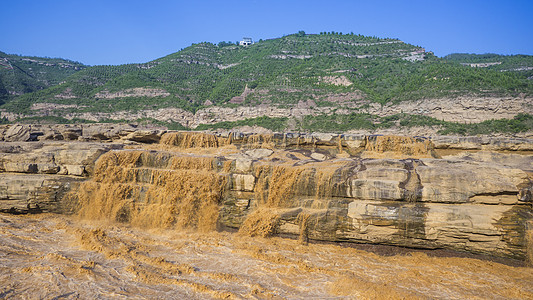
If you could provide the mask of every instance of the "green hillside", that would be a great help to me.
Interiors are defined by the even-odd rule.
[[[520,75],[529,79],[533,79],[533,56],[527,55],[501,55],[489,53],[485,54],[476,54],[455,53],[442,57],[446,60],[456,62],[466,66],[469,66],[477,68],[483,68],[503,72],[511,72]]]
[[[58,84],[70,75],[86,67],[82,64],[68,60],[56,58],[47,58],[26,56],[10,55],[0,51],[0,104],[19,95],[44,89]]]
[[[301,32],[276,39],[261,40],[250,46],[240,46],[227,42],[194,44],[180,51],[147,63],[112,66],[86,67],[66,60],[52,60],[18,57],[8,59],[11,64],[18,58],[18,67],[3,66],[2,72],[32,74],[17,80],[5,80],[3,75],[4,93],[21,94],[0,107],[0,111],[19,114],[19,121],[36,122],[86,122],[93,120],[108,122],[145,122],[165,125],[183,130],[190,120],[181,122],[175,110],[171,119],[143,113],[168,108],[183,109],[190,114],[216,107],[227,108],[264,106],[283,109],[305,106],[331,109],[329,115],[304,117],[293,120],[284,117],[240,118],[240,122],[222,118],[219,124],[203,125],[197,128],[225,128],[229,126],[257,125],[272,129],[291,128],[297,130],[338,131],[323,124],[334,122],[340,125],[336,129],[383,128],[392,124],[407,126],[426,122],[452,132],[470,132],[459,125],[446,124],[434,119],[419,119],[403,114],[384,118],[367,115],[359,110],[373,103],[383,104],[417,100],[472,96],[485,97],[533,97],[533,82],[528,74],[533,56],[511,56],[455,54],[440,58],[420,47],[394,39],[335,33],[307,34]],[[531,129],[531,118],[527,114],[510,123],[491,123],[471,132],[486,130],[515,132]],[[489,65],[472,65],[488,61]],[[70,71],[70,77],[61,77]],[[344,111],[336,115],[338,109]]]
[[[222,43],[218,46],[211,43],[199,43],[165,57],[143,64],[134,64],[115,66],[96,66],[85,69],[70,76],[63,83],[44,90],[22,96],[2,108],[19,113],[25,111],[33,103],[40,102],[79,105],[76,109],[89,112],[170,107],[179,107],[193,112],[207,104],[227,106],[238,105],[253,105],[266,102],[275,105],[295,105],[299,100],[314,99],[318,105],[334,106],[339,104],[328,102],[328,94],[357,92],[366,99],[380,103],[438,97],[451,97],[463,95],[516,95],[520,93],[533,94],[532,82],[514,72],[501,72],[486,68],[472,68],[450,59],[441,59],[419,47],[393,39],[384,39],[351,34],[347,35],[327,33],[315,35],[295,34],[276,39],[261,41],[246,47]],[[134,88],[148,88],[156,91],[154,95],[148,96],[130,91]],[[242,94],[246,87],[254,92],[241,99],[231,99]],[[120,97],[106,96],[121,91],[127,92]]]

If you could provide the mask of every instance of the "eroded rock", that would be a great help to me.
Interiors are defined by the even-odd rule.
[[[433,147],[430,141],[401,138],[372,139],[372,143],[388,143],[384,145],[373,144],[367,150],[368,138],[333,135],[278,134],[248,135],[235,133],[225,136],[214,136],[207,133],[166,134],[160,145],[143,146],[139,143],[155,143],[160,131],[141,131],[137,133],[134,128],[117,126],[109,133],[88,132],[91,139],[103,136],[100,142],[56,141],[3,143],[0,148],[0,210],[14,212],[65,211],[73,200],[64,196],[75,187],[80,205],[97,206],[93,192],[98,191],[99,201],[105,201],[109,206],[90,210],[120,222],[141,222],[135,213],[150,208],[151,224],[186,225],[187,219],[198,227],[204,222],[213,225],[240,228],[253,213],[258,225],[267,226],[272,233],[295,234],[315,240],[362,242],[428,248],[447,248],[521,258],[526,256],[526,223],[533,218],[531,204],[533,187],[531,157],[527,152],[502,153],[477,149],[467,145],[468,152],[458,153],[441,158],[428,156]],[[384,153],[403,149],[400,158],[373,158],[363,155],[368,151]],[[124,142],[133,139],[139,140],[126,150]],[[352,153],[339,158],[337,154],[348,150]],[[261,212],[270,218],[262,221]],[[492,141],[478,140],[488,146]],[[19,128],[13,132],[24,132]],[[186,218],[179,213],[186,212]]]

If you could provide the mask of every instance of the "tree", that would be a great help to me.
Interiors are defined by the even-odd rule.
[[[297,35],[299,37],[304,37],[305,35],[305,31],[301,30],[300,30]]]
[[[233,45],[233,43],[229,41],[228,42],[224,41],[222,41],[218,43],[218,47],[220,47],[220,48]]]

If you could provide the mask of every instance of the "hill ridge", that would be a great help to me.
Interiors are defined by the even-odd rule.
[[[236,113],[240,108],[270,107],[269,117],[302,117],[306,115],[331,114],[371,113],[383,116],[378,109],[369,109],[377,104],[386,107],[397,106],[404,102],[427,102],[431,99],[512,99],[509,112],[504,118],[511,118],[516,115],[517,108],[533,95],[533,84],[523,71],[500,72],[496,65],[485,68],[473,68],[466,64],[465,57],[438,58],[424,48],[406,43],[397,39],[381,38],[350,34],[304,34],[298,33],[275,39],[263,40],[249,46],[239,46],[226,43],[197,43],[179,51],[145,63],[114,66],[93,66],[74,73],[58,84],[38,91],[20,96],[0,107],[2,116],[10,121],[26,118],[64,118],[82,121],[137,120],[178,123],[185,127],[212,124],[213,120],[226,121],[238,121],[231,118],[217,118],[216,114]],[[241,119],[260,117],[257,115],[243,114]],[[507,65],[516,64],[517,58],[513,57]],[[276,115],[273,111],[291,111]],[[531,58],[525,56],[526,68]],[[302,113],[293,112],[311,109]],[[481,117],[477,122],[487,120]],[[487,100],[477,100],[483,104]]]

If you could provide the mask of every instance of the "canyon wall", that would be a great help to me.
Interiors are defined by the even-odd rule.
[[[533,182],[533,139],[476,137],[416,137],[286,133],[261,135],[238,133],[216,134],[196,132],[168,132],[158,129],[144,129],[121,126],[99,130],[95,127],[46,129],[12,125],[3,129],[0,159],[0,211],[15,213],[43,212],[74,213],[83,218],[102,219],[132,224],[136,226],[203,230],[234,228],[251,236],[288,235],[298,237],[304,243],[310,240],[363,242],[424,248],[444,248],[525,259],[531,249],[529,222],[533,220],[532,202]]]

